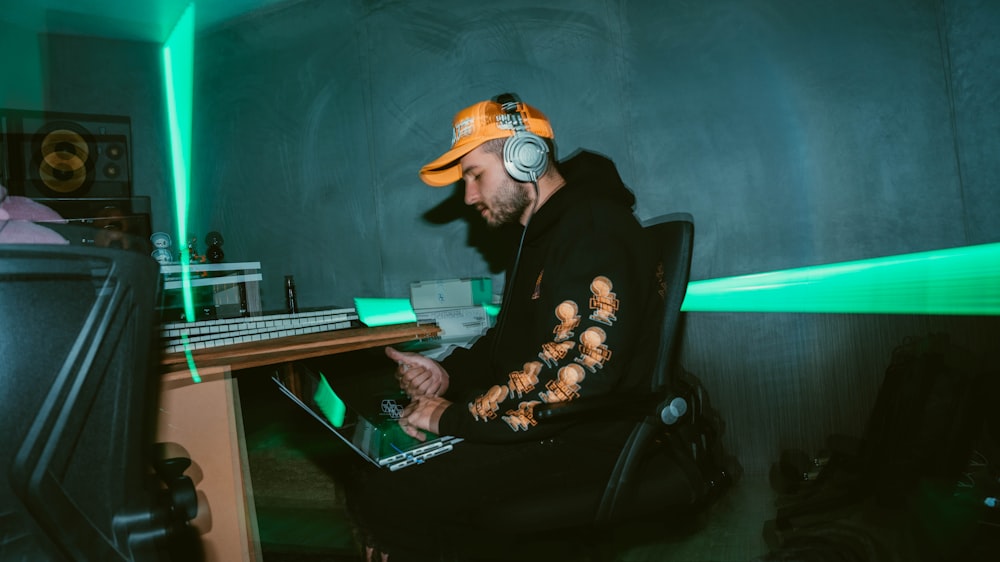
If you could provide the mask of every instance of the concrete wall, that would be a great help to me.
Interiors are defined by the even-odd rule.
[[[514,91],[546,112],[556,127],[561,155],[584,147],[612,156],[639,199],[642,218],[680,209],[694,213],[698,226],[694,279],[980,243],[1000,239],[1000,228],[989,203],[996,195],[996,138],[978,115],[997,112],[982,96],[994,95],[986,21],[997,16],[984,5],[893,0],[874,2],[626,2],[622,1],[508,2],[492,8],[458,0],[439,2],[303,2],[283,11],[248,19],[199,37],[197,98],[194,231],[220,229],[227,237],[227,252],[266,262],[265,300],[280,308],[280,276],[295,273],[303,304],[320,306],[365,294],[403,296],[410,280],[489,273],[481,257],[466,244],[470,230],[465,220],[432,225],[421,215],[454,195],[451,189],[433,190],[419,182],[415,170],[447,147],[451,115],[460,108],[503,91]]]
[[[462,218],[441,224],[427,219],[451,211],[460,192],[423,186],[415,171],[447,147],[451,117],[459,108],[508,90],[545,110],[555,126],[561,155],[586,147],[613,157],[638,198],[641,219],[672,211],[691,211],[697,222],[693,280],[998,241],[997,58],[1000,44],[989,30],[1000,20],[1000,9],[983,2],[894,0],[745,2],[516,1],[487,5],[455,0],[432,2],[303,2],[278,14],[240,22],[201,37],[198,135],[210,160],[196,166],[202,206],[195,214],[203,229],[222,229],[238,255],[261,260],[271,271],[264,298],[279,308],[281,275],[295,274],[303,303],[349,303],[352,296],[405,296],[412,280],[490,274],[492,269],[475,247],[479,230]],[[909,335],[943,330],[971,346],[991,346],[999,332],[996,319],[897,316],[691,313],[687,319],[683,363],[705,381],[729,423],[729,443],[750,470],[763,470],[784,446],[819,447],[829,432],[860,433],[893,346]]]
[[[123,116],[131,117],[132,180],[133,195],[149,197],[152,209],[152,229],[175,233],[175,223],[163,94],[160,45],[146,42],[111,40],[88,37],[39,33],[0,21],[0,108],[24,110]]]
[[[457,189],[425,187],[416,170],[448,147],[451,117],[459,108],[509,90],[546,112],[555,126],[561,156],[585,148],[611,156],[638,198],[641,219],[679,210],[694,214],[697,226],[693,280],[1000,241],[1000,74],[997,3],[971,0],[714,0],[710,2],[599,0],[510,0],[506,2],[347,0],[304,0],[201,32],[196,45],[195,141],[191,232],[202,237],[211,229],[223,232],[228,261],[262,261],[264,308],[283,307],[282,277],[295,274],[301,307],[348,305],[355,296],[404,297],[412,280],[497,274],[476,246],[482,231],[456,206]],[[906,335],[945,330],[973,346],[992,346],[1000,332],[995,318],[834,315],[691,313],[688,317],[683,362],[704,380],[729,420],[731,445],[750,468],[761,468],[785,446],[818,446],[829,431],[859,432],[893,345]],[[136,193],[155,196],[156,226],[172,231],[156,45],[58,36],[36,49],[49,109],[131,114],[135,133]],[[18,62],[13,75],[35,80],[39,72]]]

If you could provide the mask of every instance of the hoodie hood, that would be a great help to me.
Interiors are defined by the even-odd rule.
[[[530,241],[544,236],[546,231],[568,213],[582,212],[583,207],[594,208],[604,208],[615,206],[625,209],[631,214],[636,200],[635,196],[624,184],[614,164],[610,159],[589,151],[581,151],[559,163],[558,168],[566,182],[565,186],[557,191],[548,199],[531,219],[526,239]]]
[[[559,163],[558,168],[568,185],[572,187],[572,191],[580,196],[594,197],[620,203],[633,210],[636,200],[632,191],[627,188],[621,178],[614,163],[606,157],[590,151],[581,151]]]

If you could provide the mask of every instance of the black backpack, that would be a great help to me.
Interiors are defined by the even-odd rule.
[[[775,519],[765,523],[764,534],[771,550],[761,561],[843,562],[924,561],[992,559],[1000,542],[1000,519],[989,501],[999,493],[996,414],[1000,375],[985,368],[984,357],[951,342],[946,334],[907,338],[894,351],[862,437],[829,435],[825,449],[813,456],[796,450],[784,451],[770,473],[772,485],[779,495]]]

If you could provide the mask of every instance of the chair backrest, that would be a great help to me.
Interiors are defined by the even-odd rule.
[[[686,292],[693,250],[694,228],[693,217],[687,213],[673,213],[646,220],[644,225],[659,256],[657,271],[663,298],[660,320],[660,330],[656,358],[650,378],[650,401],[658,404],[655,412],[651,412],[635,426],[620,454],[595,515],[594,523],[598,525],[620,518],[627,509],[621,498],[634,494],[629,486],[636,486],[635,472],[650,444],[651,438],[662,423],[674,423],[687,408],[683,398],[675,397],[671,392],[677,377],[677,349],[681,334],[682,320],[681,308]],[[681,484],[675,487],[683,495],[687,481],[683,478],[673,478]],[[668,421],[663,414],[665,410],[672,419]],[[682,411],[676,412],[679,401]],[[663,475],[663,479],[672,479],[667,475]]]
[[[155,552],[139,553],[133,522],[149,519],[152,506],[158,502],[149,483],[156,387],[151,354],[159,267],[148,254],[98,247],[34,245],[0,245],[0,404],[0,560],[154,560]]]
[[[694,235],[694,223],[692,215],[688,213],[673,213],[655,217],[644,222],[644,227],[650,236],[659,256],[658,275],[661,279],[661,290],[664,292],[660,325],[660,338],[651,383],[652,390],[659,391],[668,387],[672,381],[676,359],[678,345],[682,330],[682,318],[681,307],[685,297],[690,275]]]

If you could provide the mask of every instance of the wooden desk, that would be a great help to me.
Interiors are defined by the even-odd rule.
[[[207,562],[262,561],[244,438],[238,390],[231,375],[238,370],[285,363],[298,360],[435,337],[441,332],[436,325],[403,324],[371,328],[355,328],[218,347],[184,353],[166,354],[162,359],[157,435],[157,442],[169,443],[194,462],[187,473],[195,482],[199,495],[198,516],[191,522],[201,535]],[[194,382],[196,373],[201,382]]]

